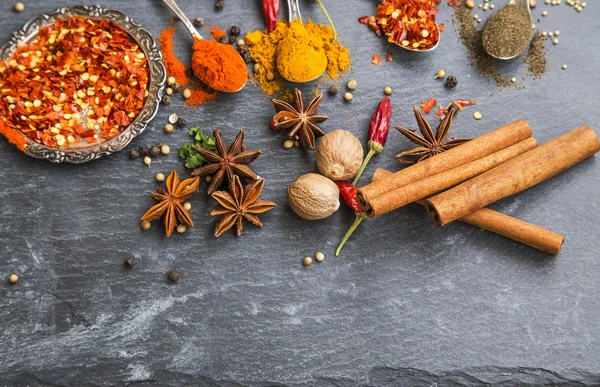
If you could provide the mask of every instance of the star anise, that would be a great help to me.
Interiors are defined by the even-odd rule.
[[[194,227],[189,211],[184,208],[183,204],[197,192],[200,179],[197,177],[187,179],[181,182],[176,171],[172,171],[166,179],[166,191],[162,189],[157,189],[157,192],[153,192],[152,196],[158,203],[149,209],[140,220],[146,221],[157,220],[163,218],[165,228],[167,237],[169,237],[178,224],[184,224],[189,227]]]
[[[471,140],[466,138],[455,138],[445,141],[451,127],[453,118],[455,114],[461,107],[453,103],[448,108],[447,114],[440,123],[434,135],[434,133],[429,124],[422,115],[416,106],[413,107],[414,112],[422,137],[413,131],[400,126],[395,127],[399,131],[413,142],[419,145],[418,147],[402,152],[394,157],[402,163],[413,164],[448,150]]]
[[[253,224],[259,227],[263,225],[256,214],[264,213],[276,206],[275,202],[263,200],[258,198],[264,186],[264,179],[260,178],[243,187],[238,176],[234,176],[230,183],[230,192],[222,191],[217,191],[211,195],[220,204],[211,211],[212,216],[219,215],[221,216],[215,228],[215,236],[218,237],[230,228],[234,227],[234,231],[237,236],[241,235],[243,227],[243,219],[245,218]]]
[[[227,151],[219,130],[215,129],[213,133],[215,140],[216,152],[210,151],[198,146],[193,147],[210,163],[202,167],[195,169],[192,173],[193,176],[213,175],[208,188],[208,194],[212,194],[222,185],[223,181],[230,181],[235,175],[253,180],[258,176],[247,166],[251,163],[261,154],[261,150],[246,151],[243,145],[244,131],[240,131]]]
[[[316,114],[322,99],[323,94],[320,94],[310,101],[305,110],[300,89],[296,89],[294,95],[294,100],[292,104],[279,100],[273,99],[272,101],[277,113],[273,116],[273,123],[277,129],[291,129],[287,136],[294,139],[298,136],[300,145],[311,150],[315,148],[316,137],[322,136],[325,134],[316,124],[320,123],[328,119],[328,117]]]

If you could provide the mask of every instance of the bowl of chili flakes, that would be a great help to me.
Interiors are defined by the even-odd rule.
[[[120,11],[95,5],[89,6],[79,5],[60,9],[33,18],[0,49],[0,133],[27,155],[53,162],[83,163],[123,149],[133,138],[142,133],[157,112],[164,87],[166,72],[157,43],[149,32]]]

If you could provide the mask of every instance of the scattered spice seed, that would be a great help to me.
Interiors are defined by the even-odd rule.
[[[129,258],[125,260],[124,261],[123,263],[125,267],[129,269],[133,268],[133,267],[135,263],[134,258]]]
[[[283,147],[287,149],[289,149],[293,147],[294,145],[294,140],[287,140],[283,143]]]
[[[151,225],[151,222],[146,220],[141,222],[141,226],[142,230],[146,231],[146,230],[150,229]]]
[[[174,130],[174,126],[172,124],[168,123],[169,124],[166,124],[164,128],[165,132],[170,133],[172,133]]]
[[[559,40],[555,38],[553,41],[553,44],[556,45],[559,43]]]
[[[246,45],[244,39],[240,39],[238,40],[237,41],[237,45],[241,47],[245,46]]]
[[[138,150],[134,149],[133,149],[131,150],[130,151],[130,155],[129,153],[130,159],[136,159],[140,157],[140,154]]]
[[[178,270],[174,269],[173,269],[169,271],[168,270],[167,277],[168,275],[168,280],[172,282],[176,282],[180,280],[180,274]]]
[[[393,60],[393,56],[392,51],[389,51],[389,49],[386,55],[386,59],[385,57],[386,62],[392,62]]]
[[[547,14],[547,11],[543,11],[542,14],[542,16],[545,16],[543,17],[547,16],[548,12]]]
[[[150,147],[146,145],[141,145],[140,147],[139,145],[138,151],[141,156],[148,156],[150,153]]]
[[[185,233],[187,230],[187,226],[184,224],[179,224],[176,229],[178,233]]]
[[[170,96],[166,95],[164,95],[161,101],[162,101],[163,104],[168,105],[171,103],[171,99]]]
[[[184,89],[183,93],[183,97],[186,99],[190,98],[192,94],[191,90],[189,88],[185,88],[187,89]]]
[[[563,64],[562,67],[563,70],[566,70],[567,69],[567,65],[565,64]]]
[[[148,166],[149,168],[152,161],[150,157],[146,156],[145,156],[143,160],[144,164]]]
[[[210,183],[212,180],[212,176],[209,175],[208,177],[207,175],[205,179],[206,183]]]
[[[254,73],[258,73],[259,72],[261,67],[259,63],[255,63],[253,67]]]
[[[515,83],[517,80],[514,76],[512,79],[511,77],[511,82]]]
[[[345,93],[344,94],[344,100],[348,102],[352,101],[353,100],[353,96],[352,93],[348,92],[347,92]]]
[[[531,41],[527,55],[524,62],[528,65],[527,69],[527,73],[537,78],[541,77],[547,70],[547,60],[545,56],[544,43],[544,39],[542,34],[538,33],[533,36]]]
[[[224,2],[222,1],[217,1],[215,4],[215,8],[218,10],[222,10],[224,7]]]
[[[317,261],[322,262],[325,258],[324,254],[321,252],[317,252],[315,257]]]
[[[376,65],[381,66],[382,64],[381,58],[379,54],[374,54],[372,57],[371,63]]]
[[[186,201],[183,205],[184,208],[188,211],[190,211],[192,207],[191,203],[187,202]]]
[[[14,284],[16,284],[18,282],[19,278],[16,274],[10,274],[8,278],[9,283]]]
[[[384,89],[384,93],[387,95],[391,95],[393,92],[392,88],[390,87],[385,87]]]
[[[474,119],[479,120],[482,118],[482,114],[479,112],[477,111],[473,113],[473,115]]]
[[[175,84],[176,82],[176,81],[175,77],[171,76],[170,75],[167,79],[167,85],[171,86]]]
[[[180,117],[179,119],[178,117],[177,123],[176,121],[177,126],[182,127],[182,128],[186,126],[187,126],[187,120],[184,120],[186,119]]]
[[[171,96],[173,93],[173,89],[171,87],[167,87],[165,90],[165,92],[167,96]]]
[[[239,36],[241,34],[241,30],[240,27],[236,26],[232,26],[230,29],[230,34],[233,36]]]
[[[559,36],[560,32],[561,31],[556,30],[554,33],[555,36]]]
[[[529,3],[531,8],[535,8],[537,4],[536,1],[537,0],[530,0]]]
[[[454,76],[448,76],[446,79],[445,86],[449,88],[453,88],[457,86],[458,82],[457,78]]]
[[[175,83],[171,86],[174,93],[175,92],[179,92],[182,88],[181,84],[177,82]]]
[[[168,155],[170,152],[170,147],[168,145],[164,144],[160,147],[161,154],[162,153],[164,155]]]
[[[266,78],[269,81],[273,81],[275,77],[274,73],[272,72],[268,72]]]
[[[227,35],[223,35],[219,38],[219,42],[224,44],[228,44],[229,42],[229,37]]]
[[[164,181],[165,179],[165,177],[163,173],[157,173],[155,176],[156,181],[160,183]]]
[[[307,256],[303,259],[303,263],[306,267],[307,266],[311,265],[313,261],[312,258]]]
[[[228,43],[232,45],[236,43],[237,39],[237,37],[232,35],[230,35],[228,39]]]
[[[13,7],[16,12],[20,12],[24,10],[24,4],[20,2],[16,2]]]
[[[347,86],[348,89],[353,90],[355,89],[357,85],[357,81],[354,79],[352,79],[348,81]]]
[[[155,157],[161,156],[160,155],[161,153],[160,148],[159,146],[154,146],[150,148],[150,156]]]
[[[204,19],[199,17],[194,19],[193,24],[196,27],[202,27],[204,24]]]
[[[331,96],[336,96],[339,90],[337,86],[333,85],[331,85],[328,89],[328,94]]]
[[[177,114],[174,113],[170,115],[168,119],[168,122],[172,124],[176,124],[179,118]]]
[[[435,75],[434,79],[441,79],[445,78],[446,74],[446,71],[442,69],[441,69],[436,73],[436,77]]]
[[[299,147],[300,145],[299,141],[297,139],[295,142],[294,140],[294,145],[295,147]]]

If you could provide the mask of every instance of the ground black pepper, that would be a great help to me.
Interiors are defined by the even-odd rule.
[[[497,58],[506,58],[513,57],[520,54],[528,45],[531,35],[531,20],[526,8],[509,3],[489,18],[482,32],[482,45],[487,53]]]
[[[529,50],[525,59],[525,63],[528,65],[527,69],[527,73],[537,78],[541,77],[547,70],[547,60],[545,56],[544,47],[544,38],[538,31],[534,36],[530,43]]]

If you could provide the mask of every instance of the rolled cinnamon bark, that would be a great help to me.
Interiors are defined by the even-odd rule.
[[[368,202],[372,199],[403,186],[466,164],[506,148],[531,137],[532,131],[528,124],[523,120],[519,120],[476,138],[463,144],[397,172],[389,178],[364,186],[359,189],[357,197],[360,205],[364,209]]]
[[[501,213],[487,208],[483,208],[460,218],[458,220],[487,230],[509,238],[548,253],[556,255],[559,253],[564,241],[564,236],[541,227]],[[392,175],[392,173],[379,168],[374,173],[372,181],[376,181],[386,176]],[[427,202],[420,200],[415,203],[425,206]]]
[[[439,225],[444,225],[508,196],[512,195],[546,180],[569,168],[573,165],[591,156],[600,150],[600,142],[591,127],[584,126],[552,140],[510,160],[478,176],[444,192],[432,197],[427,200],[427,210],[434,221]]]
[[[389,192],[367,200],[363,197],[364,203],[361,202],[361,209],[370,217],[379,216],[408,204],[435,194],[459,184],[499,165],[537,146],[537,141],[531,137],[527,139],[479,159],[452,169],[436,174],[398,188]]]

